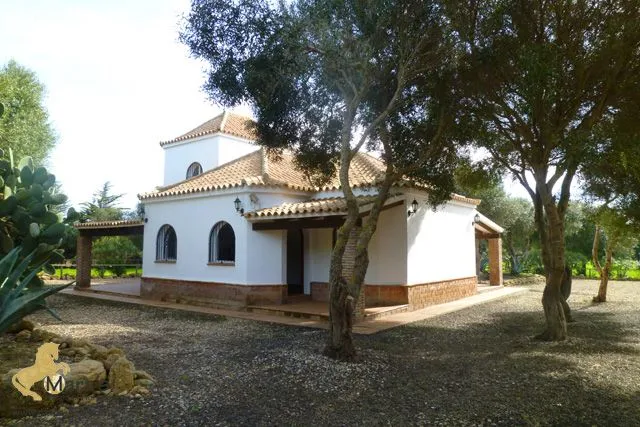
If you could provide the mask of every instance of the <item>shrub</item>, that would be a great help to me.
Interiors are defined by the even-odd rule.
[[[18,247],[12,250],[0,260],[0,334],[4,332],[13,324],[32,312],[42,309],[48,310],[54,317],[59,318],[55,312],[46,305],[46,297],[63,289],[74,282],[59,286],[48,286],[38,287],[28,286],[34,277],[41,271],[47,260],[34,267],[28,266],[37,254],[37,250],[25,257],[18,263],[22,248]]]

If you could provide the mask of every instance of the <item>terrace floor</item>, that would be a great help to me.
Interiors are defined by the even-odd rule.
[[[305,296],[293,298],[290,304],[249,306],[246,311],[190,305],[187,304],[140,299],[140,278],[132,279],[95,279],[88,290],[80,290],[73,288],[64,289],[62,293],[69,295],[122,302],[155,307],[168,308],[185,311],[203,313],[275,323],[325,329],[327,329],[329,316],[327,303],[309,300]],[[372,334],[388,329],[464,309],[469,307],[527,291],[527,288],[478,285],[478,294],[466,298],[413,311],[407,311],[407,305],[383,307],[370,307],[365,309],[365,318],[354,325],[354,332],[358,334]]]

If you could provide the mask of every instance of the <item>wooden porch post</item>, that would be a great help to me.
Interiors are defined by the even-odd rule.
[[[503,285],[502,258],[502,248],[501,237],[495,237],[488,239],[489,259],[489,263],[490,275],[489,279],[490,285],[497,286]]]
[[[475,247],[476,267],[476,272],[477,280],[481,279],[480,278],[481,272],[481,261],[480,244],[480,240],[476,235],[475,242]]]
[[[92,261],[91,257],[92,245],[92,237],[84,234],[80,231],[77,240],[77,259],[76,282],[76,288],[89,288],[91,280],[91,267]]]

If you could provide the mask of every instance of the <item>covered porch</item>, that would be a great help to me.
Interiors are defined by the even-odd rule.
[[[503,280],[502,245],[501,235],[505,230],[482,214],[477,213],[474,219],[476,254],[476,274],[480,279],[481,271],[481,265],[480,242],[485,239],[488,245],[489,267],[489,285],[494,286],[503,286]]]
[[[345,222],[346,202],[343,196],[295,203],[290,203],[246,213],[245,218],[250,222],[253,231],[280,230],[284,233],[283,237],[285,254],[283,268],[284,281],[287,285],[287,296],[283,305],[251,305],[246,308],[251,312],[317,319],[328,319],[328,274],[331,252],[336,240],[336,231]],[[361,215],[346,248],[343,260],[343,277],[351,276],[354,266],[355,246],[357,242],[357,234],[362,223],[362,218],[369,214],[375,196],[357,196]],[[407,310],[409,304],[403,303],[369,306],[365,297],[365,286],[363,286],[355,305],[356,318],[376,316],[386,312],[395,312]],[[389,199],[383,208],[383,215],[395,207],[402,211],[402,219],[406,218],[406,213],[402,209],[404,198],[397,196]]]
[[[94,238],[106,236],[122,236],[143,235],[144,229],[144,221],[140,220],[122,220],[120,221],[97,221],[81,223],[75,223],[74,226],[78,231],[77,244],[77,255],[76,288],[81,290],[91,288],[92,251],[92,243]],[[134,293],[133,287],[124,293]],[[139,279],[138,281],[138,296],[139,294]]]

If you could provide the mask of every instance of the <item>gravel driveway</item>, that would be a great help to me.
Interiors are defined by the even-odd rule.
[[[531,286],[531,292],[369,336],[356,337],[364,361],[357,364],[336,363],[319,355],[326,331],[315,330],[56,295],[50,301],[65,321],[63,325],[43,313],[35,317],[52,331],[123,348],[135,365],[155,376],[158,382],[152,396],[138,399],[99,396],[97,405],[71,407],[68,413],[54,412],[9,423],[27,425],[288,425],[640,425],[640,282],[611,282],[608,303],[596,306],[589,302],[598,285],[593,281],[575,281],[571,302],[576,322],[569,325],[570,339],[562,343],[541,343],[529,339],[542,328],[541,286]]]

